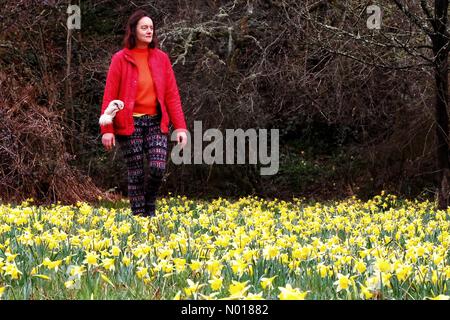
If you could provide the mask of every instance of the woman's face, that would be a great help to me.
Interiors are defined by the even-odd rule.
[[[136,34],[138,42],[139,43],[148,45],[152,40],[153,36],[153,24],[152,20],[148,17],[142,17],[138,22],[136,28]]]

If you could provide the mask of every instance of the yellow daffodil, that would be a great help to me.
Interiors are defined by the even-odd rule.
[[[62,261],[63,260],[51,261],[48,257],[46,258],[45,258],[42,264],[43,265],[47,267],[49,269],[53,269],[57,272],[60,265],[61,265]]]
[[[98,264],[98,263],[97,259],[99,258],[98,254],[94,252],[88,252],[86,255],[85,260],[84,258],[83,263],[88,265],[91,266],[97,266]]]
[[[244,296],[244,300],[264,300],[263,293],[261,292],[256,294],[252,293],[248,293],[248,294],[245,298]]]
[[[191,280],[192,279],[187,279],[188,287],[184,288],[184,290],[187,296],[193,296],[195,297],[198,292],[198,290],[204,286],[204,284],[200,284],[199,282],[196,283]]]
[[[228,290],[230,294],[233,298],[239,298],[244,296],[247,291],[250,287],[251,286],[246,286],[249,281],[241,282],[237,282],[239,281],[232,280],[232,282],[229,286]]]
[[[141,279],[142,279],[146,276],[148,275],[148,268],[146,267],[138,267],[136,273],[137,277]]]
[[[305,299],[308,292],[303,292],[298,288],[292,288],[291,284],[288,284],[284,287],[277,287],[280,291],[279,298],[281,300],[303,300]]]
[[[218,278],[216,277],[214,277],[210,280],[207,281],[211,284],[210,285],[212,290],[217,291],[221,289],[222,287],[223,279],[222,277]]]
[[[69,280],[65,282],[64,285],[67,289],[74,289],[75,285],[75,281],[73,280]]]
[[[189,265],[191,270],[194,272],[195,272],[199,271],[202,267],[203,263],[201,261],[197,260],[193,260]]]
[[[366,299],[366,300],[370,299],[374,297],[374,294],[366,287],[362,285],[361,286],[361,293],[360,295],[361,299]]]
[[[274,276],[270,278],[263,277],[262,279],[261,277],[260,283],[263,289],[269,288],[269,289],[273,287],[272,284],[273,280],[278,276]]]
[[[20,278],[20,276],[22,273],[17,267],[15,263],[7,263],[3,268],[4,274],[7,275],[11,276],[11,279],[16,280]]]
[[[348,290],[352,283],[352,281],[349,277],[348,275],[343,275],[339,273],[337,274],[338,280],[334,282],[334,286],[335,284],[337,287],[337,292],[341,291],[342,290]]]
[[[4,287],[0,287],[0,299],[1,299],[6,289],[6,286],[2,286]]]
[[[366,265],[363,261],[359,260],[355,262],[355,264],[354,268],[357,272],[361,274],[365,272],[366,270]]]
[[[120,255],[121,251],[121,250],[118,246],[114,246],[111,248],[111,252],[112,256],[117,257]]]
[[[114,271],[115,269],[115,260],[111,258],[106,258],[102,260],[102,264],[105,269],[109,271]]]
[[[431,300],[450,300],[450,296],[441,294],[432,298],[428,298]]]
[[[269,245],[263,249],[263,256],[268,260],[270,260],[278,257],[280,253],[280,252],[279,248],[275,246]]]

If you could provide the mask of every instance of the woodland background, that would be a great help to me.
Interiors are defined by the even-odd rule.
[[[276,176],[260,176],[258,165],[169,165],[160,194],[179,194],[195,197],[236,197],[249,194],[288,199],[293,196],[320,199],[333,199],[355,195],[366,198],[385,190],[409,197],[433,197],[436,183],[436,123],[434,115],[435,88],[430,41],[418,24],[392,1],[247,0],[221,1],[208,0],[200,1],[19,1],[1,0],[0,6],[0,198],[4,201],[18,201],[32,197],[40,201],[94,201],[99,195],[112,197],[126,194],[126,173],[119,149],[109,153],[102,148],[98,120],[106,75],[112,54],[121,49],[125,23],[132,12],[138,8],[146,9],[153,19],[161,48],[169,54],[176,75],[188,127],[192,131],[194,120],[203,121],[203,129],[217,128],[224,132],[226,128],[280,128],[280,170]],[[381,29],[368,29],[366,8],[372,4],[380,5],[383,13]],[[81,30],[67,30],[68,4],[80,5],[81,11]],[[419,1],[408,1],[410,12],[421,16]]]

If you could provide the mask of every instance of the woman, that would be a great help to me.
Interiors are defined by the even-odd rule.
[[[132,212],[137,215],[154,216],[156,197],[166,167],[169,127],[169,120],[173,125],[177,134],[177,141],[183,148],[187,140],[186,125],[175,77],[168,54],[157,48],[158,44],[152,20],[144,10],[138,10],[128,20],[124,42],[124,48],[113,55],[107,76],[101,111],[102,116],[109,104],[116,100],[123,102],[123,109],[117,112],[111,124],[101,125],[102,143],[106,150],[111,150],[117,140],[124,155],[128,172],[128,191]],[[148,160],[149,170],[147,185],[145,185],[144,156]]]

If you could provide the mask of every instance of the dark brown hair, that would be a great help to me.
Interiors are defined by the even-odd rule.
[[[128,20],[126,27],[124,39],[124,46],[129,49],[132,49],[136,47],[137,43],[136,28],[138,23],[141,18],[146,17],[150,17],[146,11],[139,9],[132,14]],[[158,42],[156,34],[155,26],[154,25],[153,36],[152,40],[147,47],[154,48],[158,47]]]

